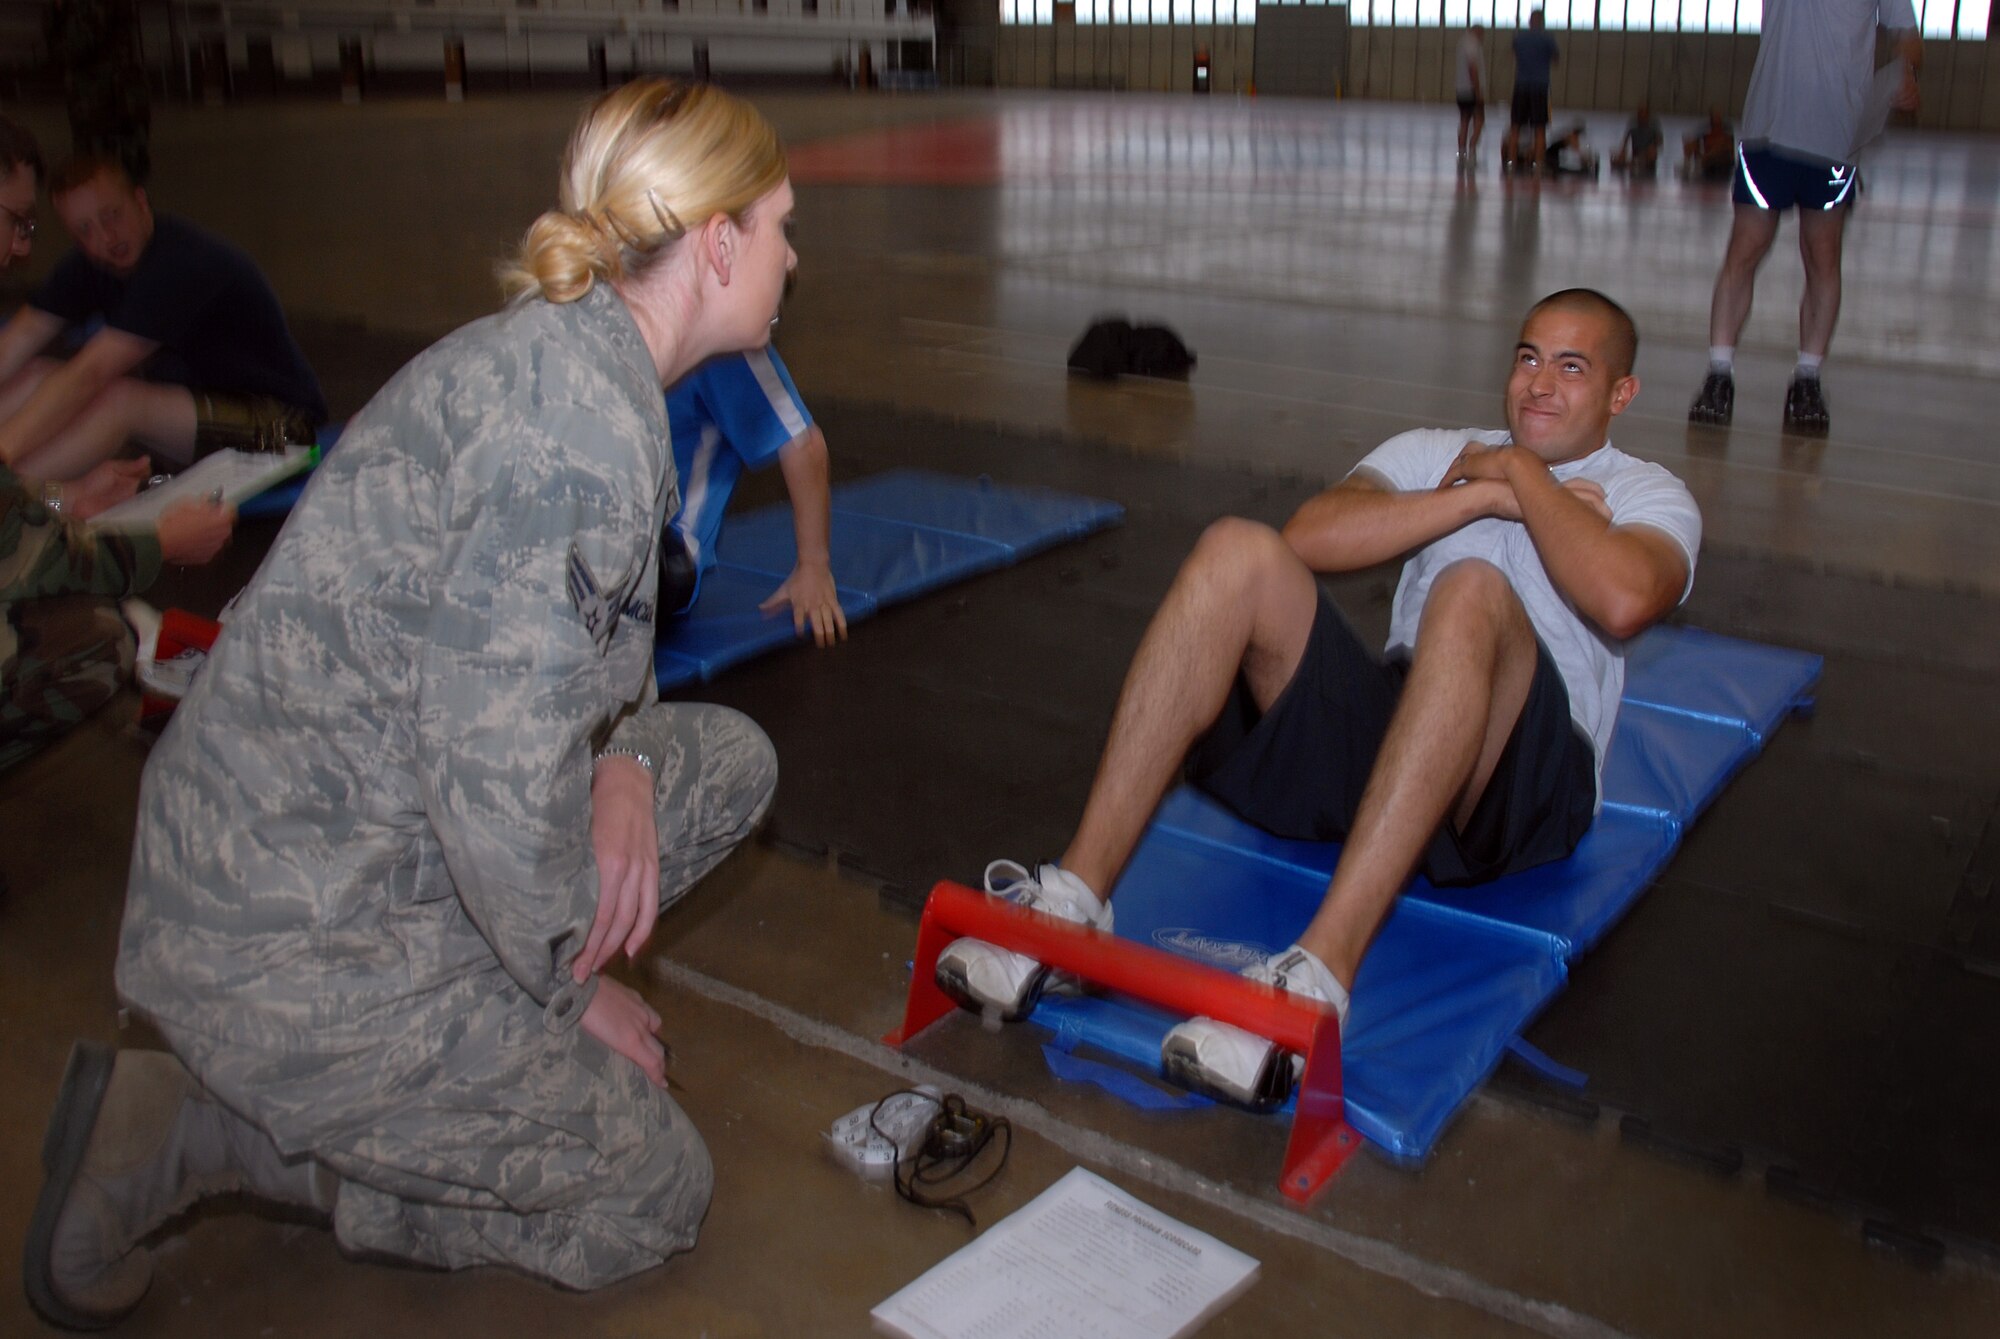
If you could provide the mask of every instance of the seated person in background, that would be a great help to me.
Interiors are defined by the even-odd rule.
[[[847,625],[830,570],[830,468],[826,440],[804,405],[784,365],[773,348],[716,357],[673,386],[666,396],[673,450],[682,490],[683,506],[667,525],[661,550],[660,609],[669,614],[686,612],[697,596],[701,575],[714,565],[716,543],[731,493],[745,466],[758,470],[777,460],[791,503],[798,560],[792,573],[760,608],[768,613],[788,606],[799,634],[810,624],[816,644],[825,648],[846,637]]]
[[[1552,137],[1548,144],[1546,161],[1549,173],[1557,175],[1576,175],[1596,177],[1599,171],[1599,157],[1588,144],[1586,128],[1582,122],[1576,122],[1559,134]]]
[[[1635,327],[1622,309],[1594,290],[1569,289],[1541,300],[1523,322],[1504,399],[1508,430],[1415,430],[1390,439],[1362,460],[1343,482],[1305,503],[1281,533],[1242,519],[1215,522],[1181,569],[1135,653],[1082,819],[1059,864],[989,866],[988,890],[1047,914],[1109,930],[1111,892],[1163,794],[1186,764],[1194,783],[1249,821],[1285,838],[1346,841],[1322,906],[1297,942],[1244,974],[1324,1005],[1343,1020],[1366,946],[1415,871],[1438,884],[1471,884],[1569,855],[1594,819],[1603,754],[1620,707],[1626,642],[1679,604],[1690,590],[1702,523],[1691,494],[1669,471],[1616,450],[1606,430],[1637,394]],[[1170,1031],[1161,1058],[1170,1078],[1252,1106],[1283,1100],[1295,1067],[1266,1039],[1199,1017]],[[971,1007],[1017,1018],[1034,1004],[1048,971],[1032,959],[974,939],[958,939],[938,958],[938,984]],[[1314,573],[1357,571],[1409,553],[1393,603],[1386,664],[1365,648],[1317,583]]]
[[[1720,111],[1712,110],[1705,128],[1684,139],[1683,175],[1691,180],[1724,183],[1731,179],[1735,164],[1736,144],[1732,128]]]
[[[176,469],[220,447],[277,450],[292,442],[309,444],[326,411],[318,382],[290,335],[278,301],[254,263],[237,248],[172,215],[153,215],[146,195],[115,161],[79,157],[50,176],[49,198],[77,244],[0,332],[0,461],[29,478],[74,480],[136,439]],[[95,328],[66,363],[36,357],[68,324]]]
[[[27,484],[0,462],[0,772],[100,709],[131,673],[136,642],[115,601],[149,585],[163,562],[203,563],[217,554],[233,528],[233,511],[223,506],[184,504],[165,513],[154,533],[99,533],[78,524],[135,492],[151,466],[144,458],[102,465],[74,484]],[[32,136],[0,117],[0,221],[10,225],[10,246],[0,253],[0,271],[27,259],[34,238],[35,198],[43,163]]]
[[[1648,104],[1641,103],[1611,159],[1611,166],[1616,171],[1629,171],[1636,175],[1651,175],[1656,172],[1663,138],[1659,123],[1653,118]]]

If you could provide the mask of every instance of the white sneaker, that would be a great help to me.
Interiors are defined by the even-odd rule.
[[[1162,1041],[1162,1067],[1170,1081],[1210,1096],[1263,1111],[1283,1104],[1303,1067],[1302,1058],[1279,1049],[1270,1039],[1203,1016],[1176,1025]],[[1242,976],[1332,1007],[1344,1031],[1348,1008],[1348,993],[1314,954],[1295,945],[1243,970]]]
[[[1014,1022],[1028,1013],[1050,982],[1050,970],[1033,958],[976,939],[962,938],[949,945],[939,956],[935,974],[940,987],[971,1010],[996,1014],[1003,1021]],[[1055,917],[1109,931],[1114,920],[1110,904],[1100,901],[1082,880],[1053,864],[1041,864],[1033,873],[1017,862],[997,859],[986,868],[985,892]]]

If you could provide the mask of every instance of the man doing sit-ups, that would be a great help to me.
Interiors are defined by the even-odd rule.
[[[1212,524],[1181,569],[1136,651],[1080,825],[1059,864],[989,867],[987,890],[1058,918],[1110,929],[1109,893],[1184,759],[1194,783],[1246,819],[1280,836],[1347,843],[1321,906],[1295,945],[1246,970],[1246,975],[1326,1005],[1342,1018],[1368,941],[1416,871],[1438,884],[1472,884],[1568,855],[1594,819],[1603,757],[1622,695],[1624,643],[1678,605],[1690,590],[1702,522],[1690,493],[1670,472],[1612,447],[1607,428],[1635,397],[1636,330],[1625,311],[1598,292],[1573,288],[1541,300],[1523,322],[1505,391],[1506,430],[1415,430],[1378,446],[1341,483],[1306,502],[1282,531],[1234,518]],[[1162,1044],[1166,1073],[1191,1087],[1253,1106],[1284,1099],[1296,1067],[1266,1039],[1199,1017],[1176,1026]],[[963,938],[939,956],[938,982],[967,1005],[1015,1019],[1033,1005],[1048,971],[1032,958]],[[1359,570],[1409,553],[1393,603],[1386,663],[1364,647],[1317,583],[1315,573]]]

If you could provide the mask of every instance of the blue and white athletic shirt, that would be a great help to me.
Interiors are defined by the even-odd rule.
[[[765,349],[713,358],[673,386],[665,397],[682,500],[681,511],[669,522],[682,536],[700,571],[707,571],[715,562],[714,548],[732,491],[744,468],[763,469],[776,460],[781,449],[811,427],[812,419],[776,350]]]

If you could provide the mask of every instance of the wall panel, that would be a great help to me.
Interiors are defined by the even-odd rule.
[[[1456,47],[1458,34],[1435,28],[1414,29],[1416,54],[1414,98],[1426,101],[1448,101],[1453,97],[1451,59]]]
[[[1174,74],[1175,70],[1173,28],[1169,25],[1156,25],[1148,29],[1151,53],[1149,89],[1153,91],[1172,91],[1176,86]]]
[[[1592,32],[1568,34],[1563,44],[1563,58],[1558,67],[1563,90],[1561,98],[1562,106],[1574,108],[1591,108],[1617,105],[1601,100],[1599,91],[1602,37]]]
[[[2000,130],[2000,42],[1990,41],[1986,45],[1985,73],[1978,124],[1979,128],[1986,130]]]
[[[1951,80],[1944,120],[1950,126],[1970,126],[1978,124],[1986,85],[1987,63],[1984,52],[1969,44],[1956,44],[1950,50]]]
[[[1597,82],[1595,92],[1599,106],[1620,109],[1636,106],[1638,99],[1626,91],[1625,84],[1625,47],[1629,39],[1627,34],[1620,32],[1607,32],[1599,36],[1597,47]]]
[[[1362,96],[1371,98],[1384,99],[1393,97],[1392,63],[1394,29],[1380,28],[1373,30]]]
[[[1416,68],[1416,30],[1412,28],[1396,28],[1394,33],[1390,98],[1397,100],[1414,100],[1418,95]]]

